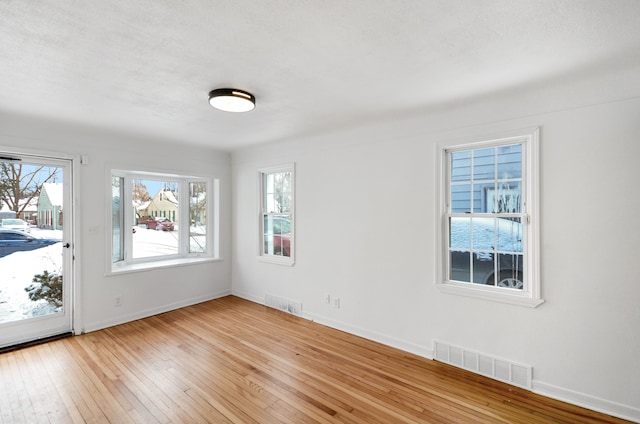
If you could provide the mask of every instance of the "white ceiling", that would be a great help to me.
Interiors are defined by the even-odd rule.
[[[567,78],[588,68],[613,67],[624,60],[640,60],[640,1],[636,0],[300,0],[296,1],[198,0],[0,0],[0,110],[225,149],[302,136],[418,110],[427,109],[558,78]],[[244,115],[219,112],[208,105],[208,91],[231,86],[252,92],[257,98],[257,109]]]

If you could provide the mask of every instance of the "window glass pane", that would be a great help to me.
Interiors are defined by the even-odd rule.
[[[483,180],[495,180],[495,156],[496,148],[489,148],[487,149],[481,149],[473,150],[473,177],[474,181]]]
[[[487,285],[495,285],[494,271],[495,261],[494,262],[495,255],[487,252],[473,252],[473,283]]]
[[[523,252],[523,232],[522,223],[520,218],[511,218],[507,219],[497,219],[498,228],[497,237],[497,250],[504,252]]]
[[[523,254],[498,254],[498,271],[497,286],[521,290],[523,289]]]
[[[499,179],[522,179],[522,145],[518,144],[516,145],[502,146],[497,148],[498,174]]]
[[[495,200],[493,195],[492,195],[495,190],[495,181],[480,183],[473,184],[473,213],[493,213],[495,209]]]
[[[495,232],[496,218],[487,218],[481,217],[481,218],[472,218],[472,246],[473,250],[493,251],[496,244],[496,236]]]
[[[471,246],[471,218],[453,217],[450,220],[450,250],[469,250]]]
[[[292,204],[291,200],[292,194],[292,172],[279,172],[275,173],[265,174],[265,200],[264,202],[265,212],[270,213],[290,213]]]
[[[466,213],[471,211],[472,193],[471,184],[462,184],[458,185],[451,185],[451,213]]]
[[[263,237],[264,241],[264,248],[263,253],[269,255],[290,256],[291,230],[291,219],[290,215],[264,215],[264,233]]]
[[[455,182],[467,181],[471,180],[471,151],[461,151],[459,152],[452,152],[451,155],[451,180]]]
[[[451,269],[450,276],[450,280],[465,282],[470,282],[471,268],[471,253],[467,251],[450,251],[450,263]]]
[[[207,205],[207,186],[206,182],[197,182],[193,183],[189,183],[189,215],[190,219],[189,236],[189,253],[205,253],[207,250],[206,239],[207,241],[207,221],[206,217]]]
[[[137,231],[133,234],[132,255],[133,259],[179,254],[179,235],[178,226],[179,212],[178,191],[179,185],[178,181],[141,179],[142,180],[134,180],[132,195],[132,205],[135,210],[135,220],[138,226]]]
[[[124,239],[122,231],[123,217],[122,200],[124,196],[124,178],[113,176],[112,179],[112,262],[120,261],[124,259]]]
[[[522,187],[521,182],[498,182],[497,187],[497,195],[495,189],[491,189],[488,195],[495,203],[496,208],[495,212],[500,213],[520,213],[522,210]]]

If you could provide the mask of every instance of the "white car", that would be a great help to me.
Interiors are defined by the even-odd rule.
[[[30,233],[31,229],[28,223],[21,219],[9,218],[5,219],[0,222],[0,229],[8,229],[22,231],[26,233]]]

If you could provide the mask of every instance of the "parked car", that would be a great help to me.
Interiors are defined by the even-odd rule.
[[[174,223],[168,219],[164,217],[153,217],[148,219],[146,224],[148,229],[152,229],[166,231],[174,231]]]
[[[282,256],[290,256],[291,226],[290,220],[285,216],[279,216],[265,216],[264,229],[264,253]],[[273,250],[269,250],[271,239],[273,246]],[[271,228],[269,225],[269,220],[271,220]]]
[[[21,219],[13,218],[5,218],[0,221],[0,229],[10,229],[17,230],[29,233],[31,229],[28,223]]]
[[[18,230],[0,229],[0,257],[3,257],[18,251],[28,251],[37,249],[61,242],[59,239],[53,239],[37,238]]]
[[[523,238],[521,222],[508,219],[479,217],[473,218],[473,230],[471,230],[471,218],[454,217],[451,222],[450,239],[451,280],[496,286],[517,289],[523,289]]]

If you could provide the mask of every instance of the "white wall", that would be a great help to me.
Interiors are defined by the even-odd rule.
[[[233,293],[261,303],[267,293],[303,302],[302,316],[431,358],[433,339],[533,366],[534,391],[635,420],[640,420],[640,305],[640,282],[636,268],[640,227],[636,215],[640,208],[638,166],[640,154],[640,85],[638,69],[622,68],[610,74],[592,74],[491,97],[437,111],[427,110],[382,122],[234,152],[232,156],[234,233],[233,258]],[[437,142],[462,139],[481,140],[509,131],[540,126],[541,132],[541,281],[544,304],[534,309],[440,293],[435,287],[436,167]],[[296,263],[292,268],[256,260],[258,223],[257,168],[289,162],[296,162]],[[322,302],[325,294],[341,297],[339,310]]]
[[[230,249],[230,154],[203,148],[188,147],[182,144],[165,144],[157,140],[51,123],[41,120],[0,114],[0,147],[32,152],[46,151],[52,155],[87,156],[90,162],[86,165],[75,164],[75,228],[78,301],[76,331],[90,331],[221,296],[231,292]],[[106,261],[109,256],[107,218],[110,213],[110,205],[106,188],[111,169],[126,169],[219,177],[221,190],[221,238],[220,242],[222,261],[110,276],[106,276]],[[122,296],[122,306],[114,306],[114,296]]]

